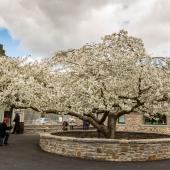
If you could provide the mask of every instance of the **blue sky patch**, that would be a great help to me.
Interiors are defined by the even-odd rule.
[[[9,56],[15,56],[13,57],[23,56],[27,55],[27,57],[29,53],[25,50],[24,50],[19,47],[20,45],[20,40],[13,39],[10,34],[8,30],[4,28],[0,28],[0,43],[3,44],[4,48],[5,52],[6,50],[6,55]]]

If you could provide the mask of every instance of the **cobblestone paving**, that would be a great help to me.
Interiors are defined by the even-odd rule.
[[[25,135],[11,135],[9,141],[9,145],[0,147],[0,170],[170,170],[170,160],[155,161],[145,162],[114,162],[96,161],[92,161],[65,157],[47,153],[42,151],[39,147],[38,145],[38,141],[39,137],[37,136]]]

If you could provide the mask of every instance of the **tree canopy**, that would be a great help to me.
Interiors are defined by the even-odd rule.
[[[122,30],[118,33],[115,33],[111,35],[107,35],[102,39],[100,43],[92,44],[87,44],[80,48],[57,52],[55,56],[46,59],[40,63],[28,64],[24,64],[24,60],[19,59],[15,60],[17,61],[2,57],[0,60],[5,60],[7,67],[2,66],[1,74],[3,75],[0,80],[2,89],[1,101],[7,102],[8,99],[9,104],[18,107],[25,108],[29,107],[41,112],[52,113],[64,112],[70,115],[75,116],[83,120],[87,120],[96,128],[108,138],[114,138],[115,136],[116,122],[118,117],[125,114],[129,114],[133,112],[144,113],[146,112],[151,113],[161,112],[168,113],[169,109],[170,75],[169,63],[167,60],[166,65],[159,67],[155,67],[152,63],[152,57],[146,53],[142,40],[128,35],[126,31]],[[6,73],[3,69],[7,69]]]

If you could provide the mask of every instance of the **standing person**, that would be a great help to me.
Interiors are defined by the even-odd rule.
[[[87,119],[86,121],[86,130],[88,130],[90,125],[90,123]]]
[[[3,122],[1,123],[0,124],[0,146],[4,145],[3,144],[7,145],[8,144],[9,132],[7,132],[7,130],[11,130],[12,128],[12,126],[7,127],[9,126],[7,126],[9,122],[9,119],[8,118],[4,118]]]
[[[83,119],[83,130],[86,130],[86,120]]]
[[[19,113],[16,113],[13,121],[15,123],[14,128],[12,134],[16,134],[14,133],[19,134],[20,132],[20,117]]]
[[[89,128],[90,123],[89,122],[88,120],[83,120],[83,128],[84,130],[88,130]]]

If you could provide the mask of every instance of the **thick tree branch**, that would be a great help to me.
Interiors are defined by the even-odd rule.
[[[68,112],[67,114],[78,118],[82,120],[86,120],[90,122],[90,124],[91,124],[100,131],[101,130],[105,132],[106,134],[107,130],[107,129],[105,125],[101,125],[96,122],[92,117],[85,116],[78,113],[72,112]]]
[[[17,106],[13,104],[13,105],[10,106],[13,107],[15,109],[29,109],[29,108],[35,111],[40,112],[41,112],[38,108],[31,106],[18,106],[17,104]]]
[[[84,115],[88,117],[91,117],[95,122],[99,123],[99,121],[93,113],[85,113]]]
[[[108,112],[104,112],[100,120],[99,119],[99,124],[100,124],[104,123],[107,117],[108,117],[109,111]]]

